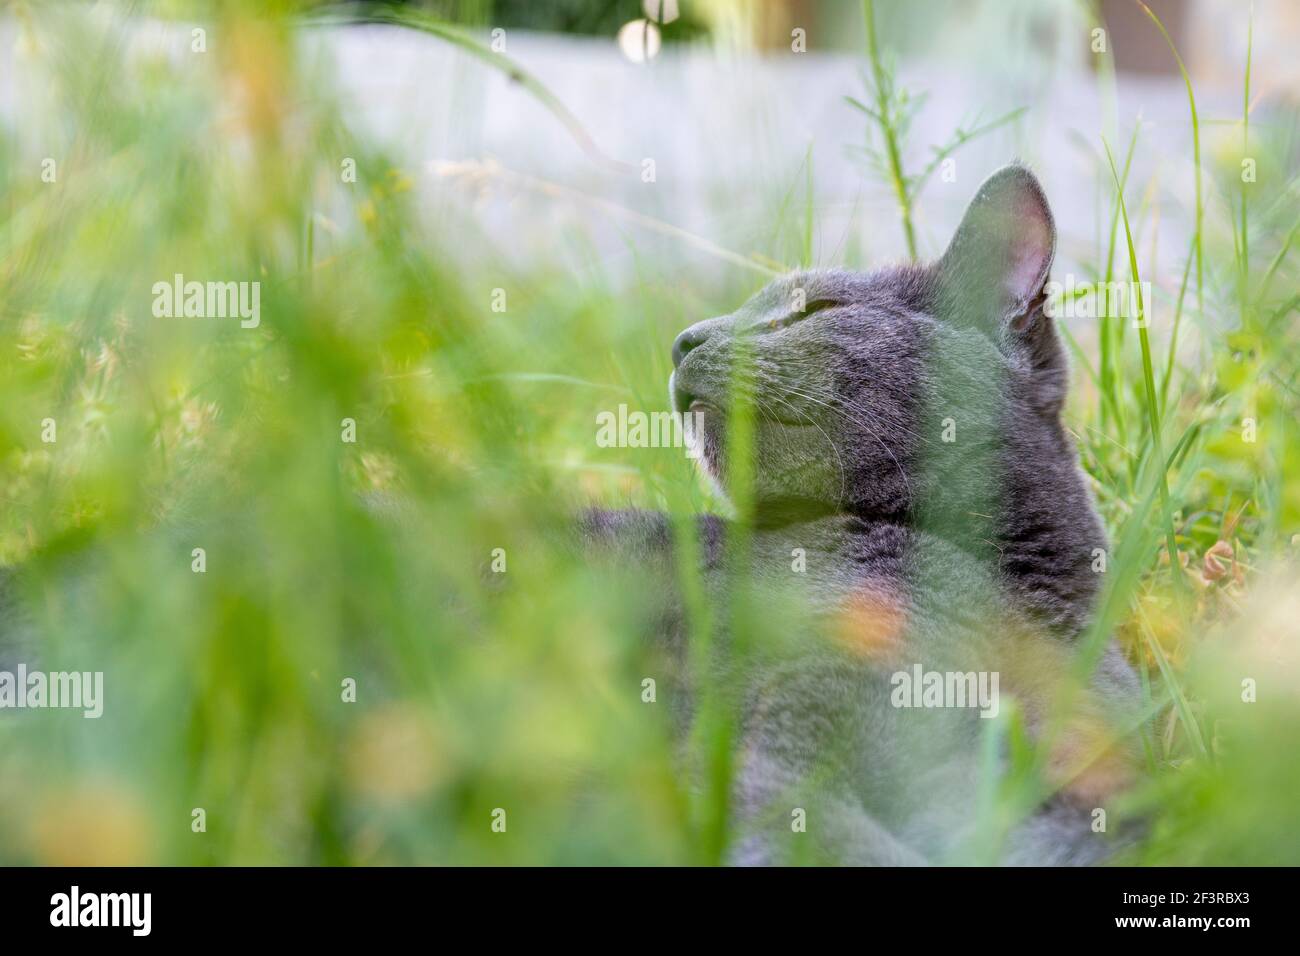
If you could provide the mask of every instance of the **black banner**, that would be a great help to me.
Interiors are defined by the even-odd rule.
[[[684,920],[743,938],[777,925],[814,936],[858,922],[860,933],[913,927],[919,940],[1015,938],[1018,932],[1055,931],[1054,939],[1112,935],[1151,939],[1196,934],[1228,942],[1241,932],[1280,927],[1293,899],[1294,871],[1261,869],[927,870],[752,870],[229,869],[14,869],[3,871],[0,913],[8,940],[76,935],[80,940],[236,942],[251,939],[335,944],[435,932],[450,941],[472,932],[485,940],[507,930],[570,938],[585,931],[607,942],[682,930]]]

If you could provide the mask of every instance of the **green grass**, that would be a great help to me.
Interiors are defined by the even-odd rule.
[[[435,175],[387,156],[352,129],[330,71],[303,55],[294,34],[336,13],[185,7],[209,26],[209,53],[123,60],[120,15],[94,20],[84,8],[17,4],[22,76],[39,97],[23,128],[0,130],[0,562],[21,569],[48,667],[104,670],[107,702],[100,721],[49,710],[0,721],[0,862],[317,863],[718,863],[734,837],[729,785],[735,770],[735,676],[708,668],[714,623],[726,619],[753,649],[789,634],[780,610],[762,615],[743,588],[724,607],[711,604],[688,544],[665,573],[602,572],[557,545],[575,509],[592,502],[665,508],[685,531],[693,513],[722,506],[680,451],[595,447],[595,413],[618,406],[662,409],[672,335],[700,317],[731,311],[784,263],[871,265],[821,247],[811,148],[766,189],[744,188],[776,226],[725,240],[691,234],[663,217],[523,173],[479,164]],[[1295,863],[1300,683],[1296,545],[1300,524],[1300,274],[1294,257],[1300,205],[1292,170],[1300,136],[1294,111],[1251,115],[1251,54],[1246,50],[1241,125],[1217,144],[1187,82],[1197,187],[1186,259],[1159,273],[1137,240],[1171,192],[1134,118],[1125,161],[1090,153],[1113,204],[1101,218],[1111,242],[1080,268],[1105,281],[1155,281],[1134,337],[1123,319],[1064,326],[1076,363],[1066,418],[1113,541],[1097,619],[1084,638],[1080,677],[1115,634],[1140,672],[1147,705],[1138,732],[1149,778],[1121,808],[1153,820],[1133,859],[1145,863]],[[624,231],[626,268],[613,268],[578,229],[558,226],[551,252],[521,259],[489,238],[473,207],[446,199],[466,187],[507,188],[548,210],[592,209]],[[1004,833],[1044,794],[1046,753],[1011,706],[988,729],[974,860],[992,858]],[[1021,115],[970,126],[909,174],[888,36],[871,32],[869,117],[893,148],[882,182],[899,203],[902,254],[917,255],[912,217],[929,173],[958,146]],[[670,676],[644,655],[645,616],[671,585],[682,591],[704,700],[684,758],[671,724]],[[262,323],[153,317],[151,285],[180,272],[193,279],[260,280]],[[553,92],[460,27],[390,9],[394,17],[513,76],[575,141],[574,160],[609,175],[607,158]],[[752,410],[739,403],[736,442],[752,441]],[[1205,556],[1221,540],[1232,552],[1222,576]],[[1257,159],[1258,182],[1241,181],[1239,150]],[[743,533],[729,558],[742,574],[749,556]],[[645,678],[657,679],[658,703],[641,702]],[[749,509],[744,475],[734,506],[742,521]],[[41,181],[42,158],[57,160],[57,180]],[[207,832],[191,831],[193,809],[206,810]],[[343,158],[356,160],[356,182],[340,179]],[[1256,702],[1241,701],[1241,680],[1256,681]],[[496,808],[507,811],[507,833],[490,829]],[[207,571],[190,570],[201,546]]]
[[[866,81],[871,105],[848,95],[846,101],[870,120],[866,144],[854,148],[853,153],[865,160],[868,168],[886,180],[897,204],[908,257],[913,260],[919,259],[913,213],[921,190],[942,164],[967,143],[1014,121],[1025,112],[1024,108],[1014,109],[988,122],[975,122],[968,126],[959,126],[944,143],[931,146],[931,157],[918,172],[907,172],[903,158],[911,123],[928,98],[928,92],[916,95],[896,84],[894,67],[880,51],[873,0],[862,0],[867,57],[871,72]]]
[[[1141,278],[1126,206],[1123,197],[1123,187],[1108,145],[1105,148],[1117,192],[1117,200],[1123,223],[1135,300],[1134,324],[1138,329],[1142,368],[1146,414],[1150,431],[1149,435],[1150,449],[1154,457],[1168,553],[1172,559],[1170,563],[1171,575],[1180,596],[1185,585],[1180,566],[1175,531],[1173,525],[1162,438],[1161,410],[1157,399],[1147,322],[1148,316],[1141,290]]]
[[[1194,240],[1196,253],[1197,302],[1198,310],[1203,310],[1203,266],[1204,206],[1202,194],[1201,139],[1200,126],[1192,83],[1181,56],[1163,24],[1144,2],[1134,0],[1157,28],[1172,52],[1185,85],[1189,107],[1192,136],[1195,200]]]

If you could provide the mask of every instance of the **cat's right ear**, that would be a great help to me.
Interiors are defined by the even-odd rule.
[[[961,303],[960,311],[970,318],[996,317],[1016,331],[1024,331],[1041,312],[1042,296],[1054,256],[1056,237],[1053,219],[1045,196],[1035,176],[1023,165],[1013,164],[997,170],[980,186],[953,238],[937,266],[948,303]]]

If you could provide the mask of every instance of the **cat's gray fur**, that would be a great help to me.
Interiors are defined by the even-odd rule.
[[[791,647],[737,649],[737,636],[722,628],[714,662],[720,686],[739,687],[739,760],[733,797],[738,823],[729,858],[738,863],[768,863],[809,857],[852,863],[905,864],[954,860],[989,836],[977,829],[982,721],[970,710],[900,710],[890,705],[889,672],[917,661],[930,670],[969,670],[1001,666],[1005,633],[1031,634],[1045,645],[1069,652],[1090,619],[1099,582],[1092,563],[1105,538],[1059,416],[1067,385],[1065,357],[1041,301],[1056,238],[1048,206],[1032,173],[1012,165],[983,184],[947,253],[934,265],[889,267],[869,274],[806,271],[776,280],[735,313],[692,325],[677,342],[672,394],[680,410],[698,401],[704,411],[704,461],[724,489],[728,482],[726,419],[733,384],[753,397],[757,414],[752,562],[743,576],[761,613],[773,621],[794,606]],[[1113,844],[1090,828],[1096,798],[1066,788],[1049,797],[997,845],[998,858],[1007,863],[1080,863],[1101,860]],[[585,548],[618,553],[658,573],[666,593],[671,592],[673,539],[666,515],[636,511],[591,511],[582,522]],[[736,581],[728,570],[728,521],[704,514],[697,523],[706,594],[721,609]],[[0,668],[35,659],[32,637],[11,572],[0,571]],[[860,654],[823,638],[843,626],[845,604],[859,609],[848,630],[872,628],[860,615],[880,612],[905,638],[894,658]],[[1138,696],[1134,678],[1115,648],[1107,650],[1089,692],[1117,714],[1130,708]],[[669,600],[655,631],[684,676],[686,623],[680,602]],[[673,694],[689,722],[695,689],[685,677]],[[807,833],[791,832],[792,808],[807,812]],[[795,548],[805,554],[806,572],[791,571]],[[802,290],[806,311],[794,312],[795,290]],[[941,440],[948,423],[955,427],[954,442]],[[735,360],[741,347],[754,361]]]
[[[1031,635],[1065,661],[1090,619],[1100,579],[1094,565],[1106,540],[1060,414],[1068,383],[1066,359],[1042,298],[1055,247],[1055,227],[1042,189],[1027,168],[1012,164],[983,183],[945,255],[934,264],[892,266],[866,274],[837,271],[798,272],[773,281],[736,312],[692,325],[676,340],[670,392],[676,409],[703,411],[703,462],[721,488],[728,487],[727,410],[742,392],[755,408],[753,560],[747,573],[756,601],[797,596],[809,631],[833,629],[847,603],[903,621],[904,651],[884,660],[818,640],[754,666],[721,660],[719,669],[744,668],[735,806],[741,822],[730,856],[738,864],[799,859],[798,839],[812,839],[821,857],[852,863],[902,864],[956,859],[987,835],[976,831],[981,724],[971,710],[901,710],[890,705],[889,672],[919,661],[928,671],[994,668],[1008,657],[999,643],[1008,634]],[[1114,845],[1090,828],[1098,793],[1065,786],[997,844],[996,857],[1006,863],[1083,863],[1101,860]],[[647,511],[591,511],[583,520],[585,546],[654,565],[671,554],[669,519]],[[1103,711],[1118,717],[1138,699],[1136,681],[1116,647],[1106,651],[1087,691]],[[698,521],[707,588],[722,600],[728,522],[704,515]],[[683,652],[683,615],[675,610],[662,625],[671,653]],[[807,834],[791,835],[792,808],[807,812]],[[806,554],[806,572],[791,571],[795,548]]]

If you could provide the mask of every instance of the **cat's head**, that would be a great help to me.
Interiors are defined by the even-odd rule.
[[[681,332],[673,346],[672,400],[675,410],[700,412],[704,464],[725,490],[736,470],[729,461],[729,410],[744,395],[753,410],[753,496],[758,515],[773,520],[813,511],[844,510],[905,520],[920,508],[976,509],[989,494],[1005,494],[1006,480],[1031,480],[1035,470],[1075,470],[1072,450],[1061,436],[1058,417],[1066,389],[1066,365],[1051,320],[1043,313],[1044,289],[1055,250],[1055,227],[1045,196],[1032,172],[1015,164],[999,170],[981,185],[943,257],[931,264],[889,267],[873,272],[816,271],[791,274],[775,280],[734,313],[701,321]]]

